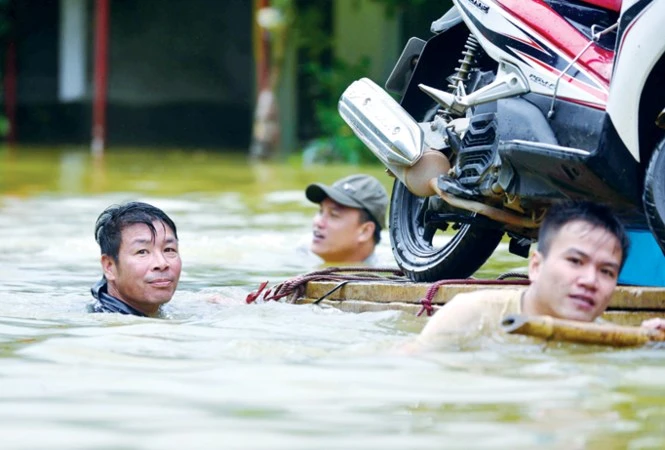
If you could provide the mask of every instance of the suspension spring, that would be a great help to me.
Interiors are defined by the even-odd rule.
[[[455,92],[460,82],[466,88],[470,73],[477,63],[476,56],[479,46],[478,40],[470,33],[464,46],[464,50],[462,53],[462,59],[457,60],[460,66],[455,68],[455,72],[449,79],[450,83],[448,86],[451,90],[451,92]]]

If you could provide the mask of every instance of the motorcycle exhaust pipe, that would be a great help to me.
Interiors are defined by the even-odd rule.
[[[388,169],[415,195],[424,197],[434,195],[430,180],[450,171],[450,163],[445,155],[433,150],[425,150],[424,133],[419,124],[386,92],[379,86],[368,78],[363,78],[352,83],[341,96],[338,105],[339,114],[357,136]]]
[[[532,219],[475,201],[455,197],[441,190],[438,185],[439,176],[448,173],[451,167],[448,158],[440,152],[425,148],[423,131],[418,123],[385,91],[369,79],[363,77],[349,86],[340,97],[338,108],[340,115],[352,129],[356,135],[377,157],[414,195],[425,197],[436,195],[452,206],[481,214],[499,222],[529,228],[537,228],[540,224]]]

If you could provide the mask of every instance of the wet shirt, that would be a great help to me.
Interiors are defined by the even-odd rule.
[[[117,313],[147,317],[146,315],[123,302],[115,297],[108,294],[108,287],[106,278],[103,278],[90,289],[95,301],[87,306],[88,312],[95,313]]]
[[[507,289],[486,289],[456,295],[449,303],[438,311],[430,320],[418,338],[419,343],[428,346],[434,346],[449,341],[460,343],[481,336],[492,336],[503,340],[509,336],[501,330],[501,321],[506,315],[521,314],[521,297],[526,288],[509,288]]]

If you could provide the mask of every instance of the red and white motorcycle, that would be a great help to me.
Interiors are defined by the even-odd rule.
[[[660,28],[665,22],[665,0],[453,0],[454,7],[432,25],[433,37],[427,41],[410,38],[385,87],[402,98],[399,103],[367,77],[350,84],[339,100],[340,115],[396,178],[390,207],[390,233],[393,252],[399,266],[416,281],[467,277],[477,270],[494,251],[505,232],[510,238],[510,252],[526,256],[546,210],[556,199],[582,198],[611,204],[629,226],[649,228],[665,252],[665,39]],[[449,240],[439,232],[450,227],[455,233]]]

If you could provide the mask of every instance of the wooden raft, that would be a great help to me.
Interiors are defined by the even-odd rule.
[[[345,311],[360,313],[368,311],[399,310],[416,315],[421,309],[421,300],[431,285],[427,283],[401,282],[397,283],[378,281],[353,281],[346,284],[321,301],[321,304],[331,305]],[[622,325],[639,325],[643,320],[654,317],[665,317],[665,289],[652,287],[619,286],[613,295],[608,311],[603,315],[603,319]],[[435,310],[458,294],[483,289],[512,289],[523,286],[510,284],[490,285],[471,285],[459,283],[440,286],[432,300]],[[327,281],[311,281],[307,283],[304,295],[295,299],[295,303],[302,304],[313,303],[336,287],[340,283]],[[426,321],[426,314],[422,314],[422,319]]]

